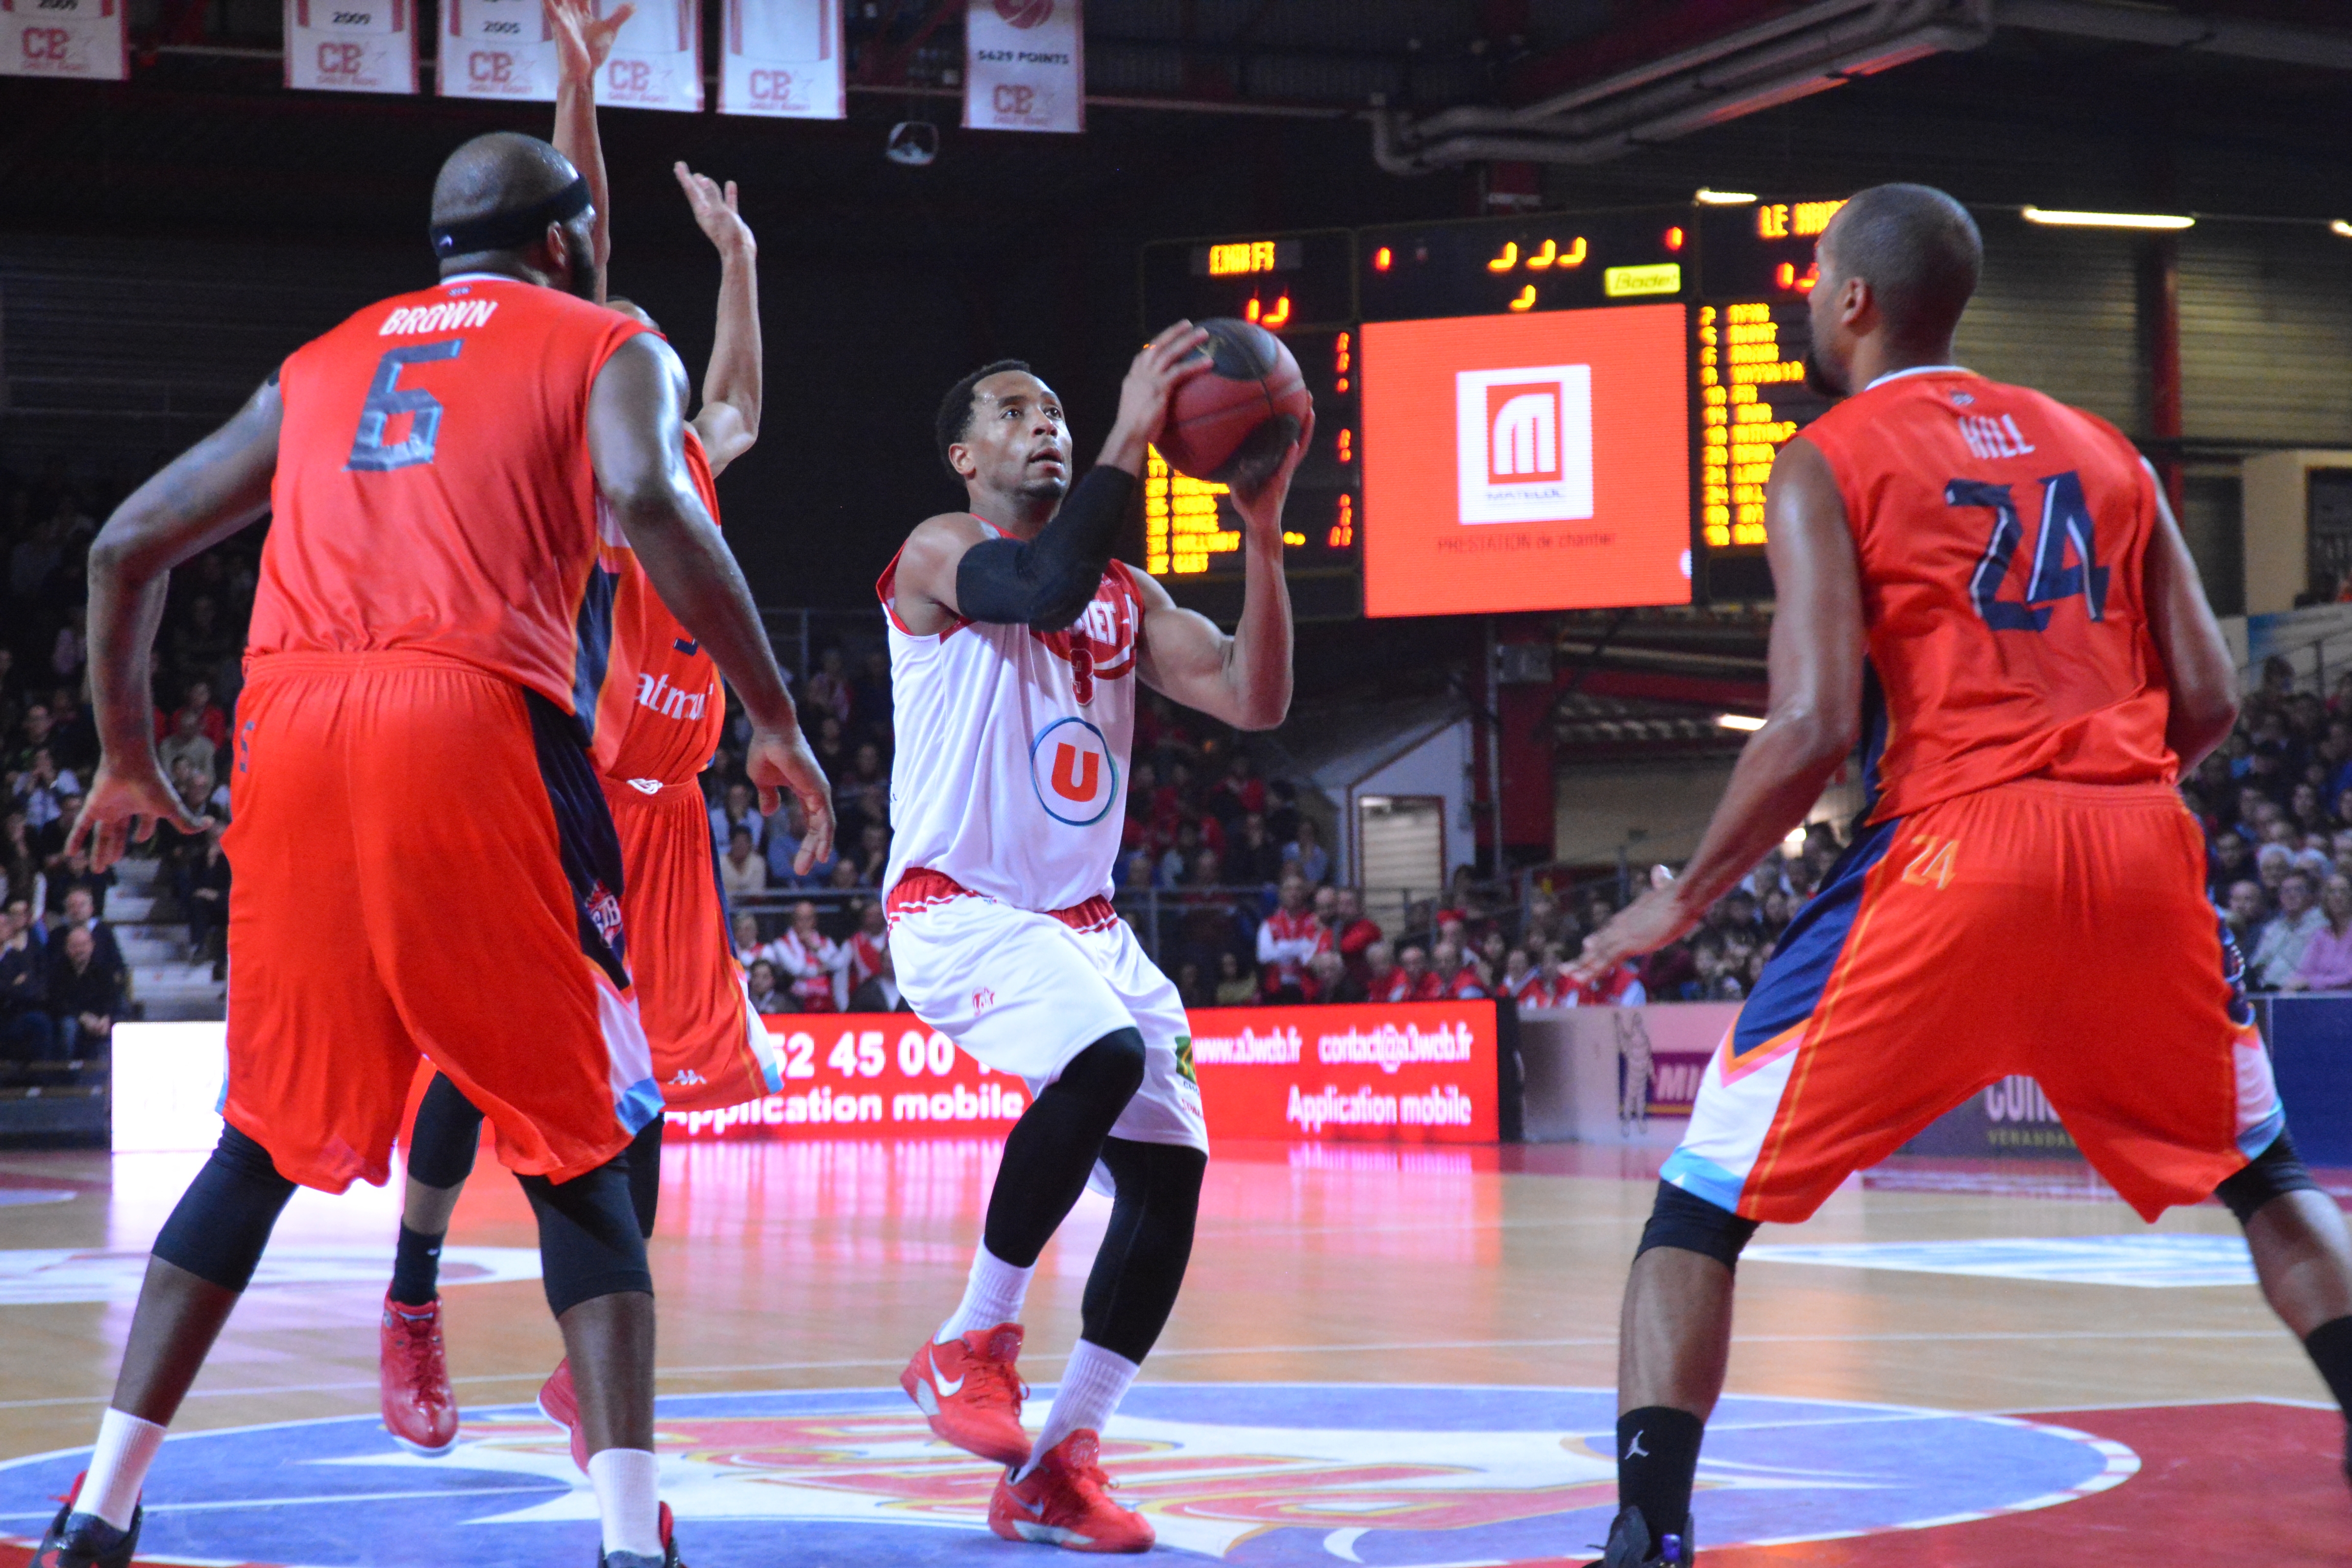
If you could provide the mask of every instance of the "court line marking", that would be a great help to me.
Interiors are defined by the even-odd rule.
[[[2011,1407],[1979,1413],[1989,1415],[2033,1416],[2043,1415],[2200,1407],[2220,1404],[2250,1403],[2334,1412],[2339,1408],[2334,1402],[2302,1399],[2278,1395],[2254,1394],[2234,1399],[2191,1399],[2140,1401],[2098,1405],[2057,1405],[2032,1407]]]
[[[2228,1341],[2273,1339],[2283,1331],[2269,1327],[2255,1330],[2085,1331],[2003,1331],[1811,1335],[1734,1335],[1733,1344],[1977,1342],[2056,1341]],[[1584,1348],[1613,1348],[1616,1337],[1598,1337],[1297,1345],[1160,1348],[1152,1352],[1155,1360],[1284,1354],[1352,1354],[1373,1352]],[[900,1366],[898,1360],[866,1359],[656,1368],[656,1379],[746,1373],[780,1373]],[[375,1390],[376,1381],[193,1390],[185,1397],[233,1397]],[[0,1409],[32,1408],[105,1403],[110,1394],[0,1401]],[[454,1384],[488,1384],[545,1381],[543,1372],[471,1375],[452,1378]],[[1048,1354],[1029,1358],[1032,1364],[1066,1362],[1067,1357]],[[2105,1405],[2066,1405],[2056,1409],[2111,1408]],[[2223,1403],[2242,1401],[2210,1399],[2189,1403]]]
[[[554,1490],[559,1482],[530,1487],[485,1487],[453,1489],[430,1488],[407,1490],[305,1497],[142,1504],[143,1511],[160,1514],[317,1504],[427,1500],[436,1500],[447,1497],[512,1494]],[[54,1510],[31,1512],[0,1512],[0,1520],[48,1520],[54,1518]]]

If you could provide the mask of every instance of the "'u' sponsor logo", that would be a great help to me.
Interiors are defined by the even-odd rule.
[[[1092,723],[1077,717],[1065,717],[1047,726],[1033,744],[1030,761],[1037,798],[1050,818],[1068,826],[1087,826],[1100,820],[1111,808],[1119,792],[1119,775],[1104,733]]]
[[[1095,795],[1099,775],[1100,753],[1065,742],[1056,744],[1055,763],[1050,782],[1055,794],[1068,801],[1082,804],[1091,801]]]

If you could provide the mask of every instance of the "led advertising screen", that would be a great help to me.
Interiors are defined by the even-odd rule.
[[[1362,532],[1365,615],[1385,616],[1686,604],[1692,600],[1690,431],[1685,309],[1675,303],[1416,321],[1367,321],[1361,329]]]

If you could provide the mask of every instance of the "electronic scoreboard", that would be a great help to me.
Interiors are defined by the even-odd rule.
[[[1777,449],[1828,405],[1804,380],[1815,241],[1841,203],[1767,201],[1743,205],[1675,205],[1165,242],[1144,247],[1141,272],[1144,330],[1218,315],[1258,321],[1286,340],[1316,399],[1319,425],[1286,513],[1291,586],[1302,617],[1538,610],[1768,599],[1763,492]],[[1186,602],[1229,620],[1240,605],[1239,522],[1222,489],[1172,474],[1154,454],[1145,483],[1146,564]]]

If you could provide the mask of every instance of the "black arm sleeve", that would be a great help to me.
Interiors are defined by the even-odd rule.
[[[1097,466],[1087,472],[1070,491],[1058,513],[1033,541],[989,540],[970,547],[959,561],[956,584],[957,608],[962,616],[979,622],[1026,625],[1041,632],[1061,631],[1076,619],[1097,591],[1134,490],[1135,478],[1116,467]]]

